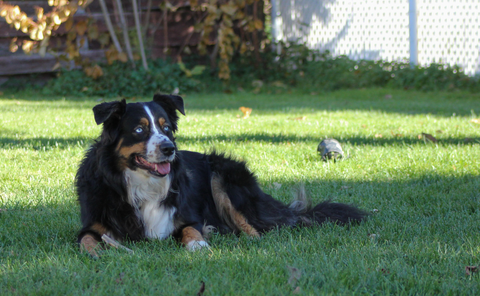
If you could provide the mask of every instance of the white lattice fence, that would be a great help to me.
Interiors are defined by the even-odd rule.
[[[410,56],[409,25],[409,0],[272,0],[274,9],[273,14],[274,35],[277,40],[305,42],[309,47],[324,50],[328,49],[335,55],[346,55],[354,59],[408,60]],[[480,0],[416,0],[417,24],[418,63],[422,65],[438,62],[461,65],[467,74],[480,73]]]

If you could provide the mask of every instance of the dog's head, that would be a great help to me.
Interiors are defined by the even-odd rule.
[[[176,146],[174,140],[174,134],[177,129],[178,116],[176,110],[185,115],[183,99],[179,96],[171,95],[155,95],[152,102],[142,103],[131,103],[127,104],[124,100],[99,104],[93,108],[96,124],[103,124],[103,129],[100,141],[101,146],[111,148],[109,153],[114,153],[120,170],[124,170],[128,168],[132,170],[142,170],[154,176],[165,177],[170,171],[170,164],[176,157]]]

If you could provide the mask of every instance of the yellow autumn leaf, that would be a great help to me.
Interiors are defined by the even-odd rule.
[[[264,29],[263,28],[263,24],[261,20],[257,19],[254,21],[254,25],[255,29],[260,30]]]
[[[238,109],[243,113],[243,117],[241,118],[245,119],[249,117],[252,111],[252,108],[242,106]]]
[[[227,3],[220,6],[221,11],[228,15],[233,16],[237,10],[237,8],[233,2],[227,2]]]
[[[87,29],[87,25],[88,25],[86,20],[81,20],[83,21],[79,21],[75,26],[76,31],[78,35],[83,36],[85,33]]]

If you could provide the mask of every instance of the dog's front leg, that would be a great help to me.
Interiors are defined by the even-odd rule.
[[[200,231],[191,226],[186,227],[182,229],[181,237],[181,241],[189,251],[195,251],[203,248],[207,248],[210,246],[209,245],[205,240]]]
[[[109,232],[106,227],[99,223],[94,223],[89,226],[83,228],[80,232],[78,239],[79,246],[82,253],[86,251],[90,255],[95,258],[99,258],[99,251],[104,249],[101,236]]]
[[[79,240],[79,244],[81,252],[85,252],[85,251],[91,256],[95,258],[99,258],[99,255],[97,251],[102,250],[101,241],[97,240],[95,236],[89,233],[86,234]]]

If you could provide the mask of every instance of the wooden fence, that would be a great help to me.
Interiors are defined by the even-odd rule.
[[[166,29],[161,6],[165,0],[152,0],[150,19],[146,37],[147,51],[152,59],[165,56],[164,50],[167,46],[170,55],[178,53],[180,49],[196,46],[200,39],[199,34],[193,32],[193,26],[198,15],[190,10],[189,0],[169,0],[170,5],[175,7],[174,11],[169,10],[166,16]],[[37,54],[27,55],[20,49],[14,53],[10,51],[11,40],[16,37],[18,41],[29,39],[27,35],[11,27],[4,19],[0,17],[0,76],[8,75],[52,72],[57,61],[56,55],[48,53],[43,57]],[[108,32],[98,1],[94,1],[83,11],[78,11],[74,17],[74,22],[89,18],[96,20],[99,32]],[[44,8],[45,13],[51,10],[47,0],[34,0],[32,1],[4,1],[9,4],[16,5],[29,16],[35,15],[35,6]],[[83,57],[96,61],[105,59],[105,51],[97,41],[88,42],[81,48],[80,53]],[[55,50],[60,54],[66,37],[66,29],[62,26],[54,32],[50,40],[49,47]],[[134,22],[131,5],[131,1],[122,1],[126,19],[130,30],[134,31]],[[108,10],[113,23],[119,28],[120,20],[112,1],[107,1]],[[143,25],[147,10],[147,0],[139,0],[141,21]]]

